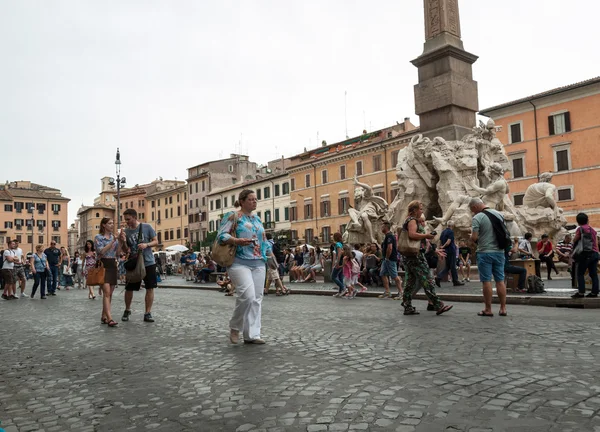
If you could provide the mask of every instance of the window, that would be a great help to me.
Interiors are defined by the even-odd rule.
[[[228,171],[231,173],[235,172],[234,171],[234,166],[232,165],[228,165]]]
[[[188,228],[184,228],[184,237],[187,238],[188,238]]]
[[[307,188],[311,186],[311,183],[310,174],[306,174],[305,177],[305,187],[307,187]]]
[[[13,222],[7,221],[5,221],[4,226],[5,229],[8,228],[12,229],[13,227]]]
[[[279,222],[280,220],[280,209],[278,208],[275,209],[275,215],[274,213],[275,218],[275,222]]]
[[[19,234],[17,234],[16,237],[16,241],[20,243],[22,242],[22,236]]]
[[[348,213],[349,203],[349,199],[348,197],[338,198],[338,213],[339,215],[343,215]]]
[[[168,241],[169,239],[169,231],[165,231],[165,235],[164,238],[165,236],[165,241]]]
[[[362,161],[357,161],[356,164],[356,176],[359,176],[363,175],[363,165]]]
[[[176,237],[177,239],[181,239],[181,229],[178,228],[176,231]]]
[[[215,199],[215,209],[220,209],[221,207],[221,199],[217,199],[216,201]]]
[[[311,229],[306,229],[305,232],[305,242],[310,244],[311,243],[312,243],[314,238],[313,235],[313,230]]]
[[[127,202],[125,202],[125,206],[127,210],[129,207],[129,203]],[[123,205],[122,207],[122,203],[120,203],[119,208],[122,209]]]
[[[558,201],[570,201],[574,199],[573,194],[573,189],[572,185],[567,187],[561,187],[557,189],[558,199]]]
[[[38,236],[38,242],[39,244],[43,244],[44,242],[44,237],[42,236]]]
[[[340,225],[340,230],[338,231],[342,234],[344,234],[346,230],[346,224],[342,224],[344,225]]]
[[[282,194],[285,195],[286,195],[290,193],[290,186],[288,182],[286,182],[282,184]]]
[[[326,226],[327,227],[322,227],[322,241],[326,243],[330,242],[331,238],[331,231],[330,227]]]
[[[292,240],[296,240],[298,239],[298,235],[297,230],[292,230],[291,229],[290,234]]]
[[[174,238],[174,231],[172,230],[170,230],[169,235],[171,240],[175,239]]]
[[[7,212],[12,212],[13,210],[13,206],[10,204],[5,204],[4,207],[4,211]]]
[[[16,219],[14,220],[15,228],[18,230],[20,230],[24,224],[24,220],[22,219]]]
[[[181,206],[177,206],[177,215],[178,217],[181,216]]]
[[[285,207],[284,210],[284,219],[285,221],[289,221],[290,219],[290,209],[289,207]]]
[[[521,121],[515,123],[509,124],[509,143],[518,143],[523,141],[523,133],[522,129],[523,125]]]
[[[155,213],[153,210],[151,213],[151,220],[154,221],[155,219]]]
[[[381,155],[374,155],[373,158],[373,170],[374,172],[381,171],[382,169],[382,159]]]
[[[191,199],[189,203],[190,208],[194,207],[193,205],[193,201]],[[197,198],[195,201],[195,207],[199,207],[198,206],[199,203]]]
[[[59,231],[61,225],[60,221],[53,220],[51,223],[51,225],[54,231]]]
[[[51,240],[54,241],[58,244],[62,243],[61,242],[61,237],[59,236],[53,236],[52,235]]]
[[[177,194],[176,198],[177,196],[177,202],[180,202],[180,194]]]
[[[396,167],[398,164],[398,158],[399,152],[398,150],[391,152],[391,168],[396,168]]]
[[[212,211],[214,208],[213,209],[214,203],[212,199],[210,202],[210,210]]]
[[[201,190],[204,192],[205,190],[205,182],[203,179],[202,184]]]
[[[195,193],[198,193],[199,192],[198,183],[195,183]],[[191,187],[190,189],[190,195],[192,192]]]
[[[280,196],[280,186],[281,185],[277,184],[275,185],[274,186],[274,196],[276,197]]]
[[[257,190],[256,188],[256,192],[257,200],[261,200],[262,198],[262,191],[259,187]]]
[[[328,174],[327,170],[322,170],[321,173],[322,180],[321,178],[322,184],[324,184],[328,183]]]
[[[161,200],[159,198],[157,201],[157,205],[159,208],[161,204]]]
[[[209,224],[209,231],[212,232],[214,231],[214,221],[210,221]]]
[[[560,171],[567,171],[571,168],[570,147],[569,145],[565,146],[559,146],[554,148],[555,162],[555,171],[559,172]]]
[[[27,238],[27,243],[31,244],[32,242],[33,244],[33,237],[32,235],[28,235]]]
[[[549,135],[558,135],[566,133],[571,131],[570,114],[568,111],[561,113],[556,114],[548,116],[549,128]]]
[[[159,232],[157,234],[157,240],[160,245],[162,242],[162,234],[163,233]]]
[[[513,201],[515,206],[519,206],[523,205],[523,202],[524,194],[514,194],[513,197]]]
[[[266,210],[264,214],[264,222],[271,222],[272,220],[271,216],[271,212],[270,210]]]
[[[22,202],[15,202],[14,205],[15,210],[17,213],[21,213],[24,207]],[[53,206],[54,208],[54,205]]]
[[[293,178],[291,179],[290,180],[290,190],[293,191],[295,190],[295,179]]]
[[[46,207],[46,205],[44,204],[37,204],[36,207],[38,211],[38,214],[44,214]]]
[[[155,206],[155,202],[153,199],[151,202],[151,208],[154,208]]]
[[[342,180],[346,179],[346,167],[347,166],[343,165],[341,166],[340,167],[340,180]]]
[[[157,219],[160,223],[161,217],[161,212],[159,209],[157,212]]]
[[[236,200],[235,195],[232,195],[231,198],[231,205],[234,206]]]
[[[328,201],[322,201],[320,204],[320,217],[327,217],[331,215],[331,206],[330,201],[326,200]]]
[[[202,206],[206,206],[206,197],[202,197]],[[232,201],[234,201],[233,199]]]
[[[224,197],[224,203],[223,207],[226,208],[228,207],[228,197]]]
[[[518,157],[512,158],[512,168],[513,166],[512,173],[512,177],[515,178],[521,178],[525,176],[524,156],[520,157]]]
[[[292,221],[296,221],[298,220],[298,216],[297,207],[290,207],[289,210],[289,220]],[[11,226],[12,228],[12,224],[11,222]]]
[[[304,207],[304,218],[305,220],[310,219],[312,219],[313,215],[312,207],[312,203],[308,204],[305,204]]]
[[[173,202],[173,198],[171,195],[169,198],[169,204],[172,204]]]
[[[264,194],[264,199],[266,199],[270,198],[270,187],[265,187],[263,191],[264,192],[263,196]]]

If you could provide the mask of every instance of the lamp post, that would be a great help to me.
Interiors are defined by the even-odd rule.
[[[117,216],[116,220],[117,226],[120,226],[121,221],[120,220],[120,191],[121,187],[125,185],[126,181],[125,177],[121,178],[120,175],[121,166],[120,153],[119,148],[117,148],[116,158],[115,162],[116,170],[116,181],[113,177],[109,179],[109,185],[113,186],[116,185],[117,189]]]
[[[31,225],[30,230],[31,228],[31,239],[32,237],[31,246],[31,252],[33,256],[34,248],[34,212],[35,206],[34,202],[31,202],[31,208],[30,206],[31,214]]]

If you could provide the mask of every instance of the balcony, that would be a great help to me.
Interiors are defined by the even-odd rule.
[[[269,221],[270,222],[265,222],[263,223],[265,230],[273,230],[275,227],[275,222]]]

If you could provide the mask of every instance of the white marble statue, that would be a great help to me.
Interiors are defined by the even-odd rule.
[[[355,189],[354,194],[355,204],[355,208],[349,207],[349,214],[351,221],[347,224],[346,231],[343,235],[343,239],[345,243],[358,243],[379,242],[381,239],[381,222],[387,220],[388,204],[384,198],[375,195],[372,189],[369,185],[362,183],[355,177],[354,179]]]

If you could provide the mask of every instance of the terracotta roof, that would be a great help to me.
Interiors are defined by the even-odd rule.
[[[15,198],[23,198],[44,199],[56,201],[70,201],[70,199],[65,197],[50,193],[37,190],[27,189],[13,188],[9,188],[6,192]]]
[[[12,201],[12,198],[9,193],[5,191],[0,189],[0,201]]]
[[[159,196],[165,194],[167,195],[173,193],[180,193],[178,192],[187,190],[187,186],[185,183],[177,186],[167,187],[166,189],[158,190],[152,191],[154,192],[147,191],[146,197],[149,198],[155,196]]]
[[[600,76],[565,86],[560,87],[540,93],[523,98],[512,101],[488,108],[480,110],[479,114],[485,115],[487,116],[486,112],[495,111],[499,109],[519,104],[525,102],[533,101],[533,100],[552,95],[557,94],[582,87],[598,83],[600,83]]]
[[[91,209],[100,209],[116,211],[114,207],[112,207],[104,205],[100,204],[102,205],[83,206],[78,210],[77,215],[81,214]]]

